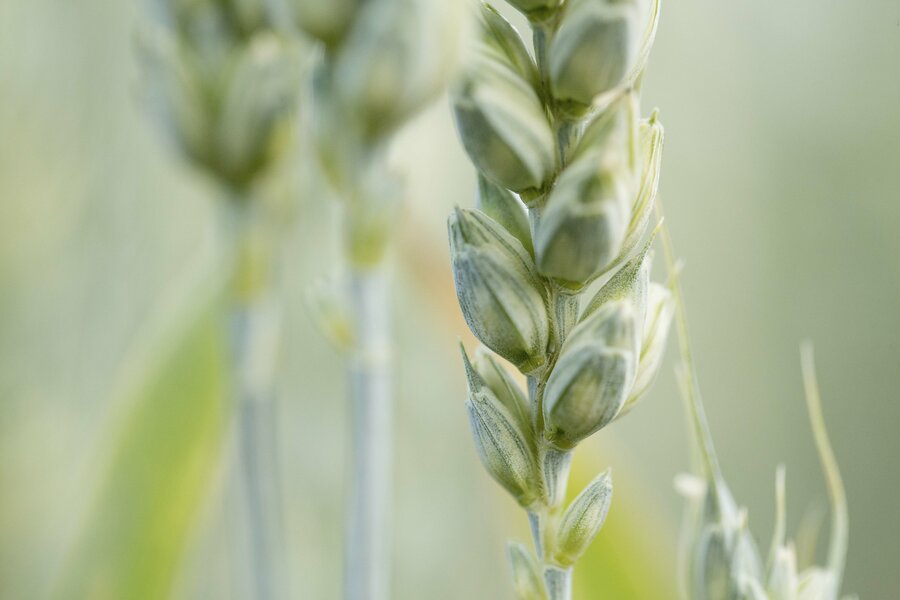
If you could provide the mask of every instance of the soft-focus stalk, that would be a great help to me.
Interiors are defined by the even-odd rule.
[[[682,365],[680,375],[693,433],[701,448],[701,466],[708,477],[722,479],[722,475],[712,440],[704,404],[701,398],[689,335],[688,323],[683,290],[680,279],[680,268],[677,263],[671,236],[667,226],[663,225],[659,233],[665,261],[670,278],[669,284],[675,301],[675,323]],[[656,203],[655,212],[658,222],[664,222],[664,214],[661,201]]]
[[[231,371],[235,418],[233,489],[226,502],[240,508],[241,514],[228,516],[242,529],[237,533],[232,572],[239,583],[236,597],[266,600],[283,597],[280,531],[273,383],[280,325],[273,289],[274,249],[278,237],[263,197],[255,197],[278,172],[276,168],[295,148],[296,119],[304,61],[302,47],[283,34],[283,28],[269,20],[261,3],[203,0],[194,2],[154,2],[153,17],[141,25],[138,43],[147,89],[148,108],[159,118],[168,137],[179,150],[184,162],[205,173],[224,194],[218,199],[230,287],[226,292],[227,324],[231,334]]]
[[[280,333],[280,317],[278,304],[272,291],[274,260],[271,241],[258,214],[253,213],[250,205],[238,200],[228,207],[229,242],[234,253],[230,305],[231,353],[234,396],[237,486],[241,495],[242,519],[246,528],[247,552],[238,553],[249,561],[250,590],[254,598],[261,600],[283,598],[285,594],[282,566],[282,553],[277,450],[277,419],[274,392],[274,376]]]
[[[385,253],[398,221],[403,192],[399,179],[388,166],[387,156],[398,129],[440,93],[451,76],[456,57],[456,43],[462,3],[425,0],[382,2],[345,0],[328,2],[291,2],[285,15],[321,46],[314,70],[312,92],[315,110],[312,131],[322,174],[343,205],[345,265],[349,288],[339,310],[351,320],[340,347],[347,351],[351,420],[351,450],[344,561],[344,599],[349,600],[387,600],[390,594],[390,483],[391,390],[388,360],[390,345],[388,287]]]
[[[833,589],[835,594],[839,593],[845,567],[848,541],[848,512],[845,488],[835,454],[827,434],[817,379],[812,344],[807,341],[801,345],[801,363],[809,417],[815,441],[824,473],[831,502],[832,519],[826,566],[834,576]]]
[[[349,500],[348,504],[345,561],[345,599],[350,600],[388,600],[390,559],[391,401],[391,385],[389,367],[389,307],[386,267],[380,265],[373,268],[354,268],[350,277],[349,295],[356,338],[349,361],[349,374],[351,409],[351,455]]]

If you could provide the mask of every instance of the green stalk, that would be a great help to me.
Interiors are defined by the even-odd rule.
[[[389,310],[387,274],[383,264],[372,268],[356,267],[352,269],[349,296],[356,337],[350,357],[348,370],[352,421],[351,444],[350,485],[347,520],[345,563],[345,599],[350,600],[388,600],[390,561],[391,419],[391,381],[389,369]]]
[[[801,347],[801,358],[803,379],[810,422],[825,477],[832,506],[832,518],[827,560],[827,567],[835,576],[834,588],[836,594],[840,589],[846,558],[848,539],[848,513],[845,489],[835,455],[827,434],[815,370],[813,350],[810,342],[805,342]]]
[[[721,481],[722,478],[698,384],[690,341],[684,297],[679,275],[679,267],[676,262],[673,244],[667,227],[662,225],[659,232],[668,273],[670,277],[670,286],[675,302],[675,321],[680,352],[682,362],[680,380],[687,403],[696,440],[698,440],[702,466],[710,480]],[[655,211],[660,224],[664,221],[664,216],[661,201],[657,199]]]
[[[534,408],[535,431],[539,433],[537,455],[544,491],[538,505],[527,511],[537,557],[541,564],[549,600],[571,600],[573,568],[562,568],[553,562],[554,548],[559,515],[565,496],[572,456],[571,452],[556,450],[543,436],[543,395],[547,378],[552,371],[567,333],[578,316],[578,297],[551,290],[553,309],[550,313],[551,337],[547,364],[539,376],[529,378],[529,394],[531,403]]]
[[[239,595],[264,600],[283,597],[278,486],[276,455],[274,373],[279,332],[278,311],[272,291],[275,232],[267,229],[265,203],[252,194],[263,180],[274,175],[274,168],[293,147],[292,143],[302,66],[297,46],[280,34],[260,10],[236,10],[230,3],[205,3],[202,10],[185,10],[176,3],[160,3],[157,19],[148,20],[139,45],[152,88],[153,112],[161,116],[188,163],[201,170],[222,187],[221,212],[231,286],[227,300],[235,419],[234,498],[228,498],[244,513],[233,520],[247,531],[240,531],[241,548],[235,548],[238,559],[233,572],[250,581]]]
[[[272,290],[272,259],[270,241],[264,233],[260,236],[258,216],[250,212],[250,205],[237,199],[228,208],[230,243],[235,251],[230,315],[232,372],[235,403],[237,458],[237,476],[242,502],[249,554],[250,584],[254,598],[261,600],[283,597],[284,593],[281,567],[282,553],[279,493],[280,489],[277,473],[277,423],[273,379],[280,327],[277,307]]]
[[[554,566],[545,566],[544,574],[549,600],[571,600],[572,596],[572,576],[573,570],[571,567],[567,568],[562,568]]]

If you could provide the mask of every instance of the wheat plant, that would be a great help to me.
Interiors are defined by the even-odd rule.
[[[390,285],[386,253],[399,213],[403,191],[398,175],[388,166],[388,148],[398,129],[444,89],[455,61],[458,14],[457,3],[425,0],[287,0],[282,3],[286,17],[320,44],[313,79],[313,132],[322,169],[342,205],[344,293],[323,294],[318,303],[326,331],[333,331],[347,355],[352,419],[350,481],[345,544],[344,597],[350,600],[385,600],[389,597],[392,386],[389,365],[392,344],[389,325]]]
[[[683,598],[693,600],[839,600],[847,547],[848,519],[844,486],[824,422],[811,345],[806,342],[801,348],[801,363],[808,415],[831,501],[831,520],[826,565],[812,565],[800,570],[800,561],[813,563],[816,543],[800,551],[807,556],[798,557],[797,543],[786,540],[785,474],[783,465],[778,467],[776,475],[776,519],[768,556],[764,559],[749,528],[747,510],[738,506],[726,483],[716,455],[697,380],[688,333],[686,311],[670,236],[664,227],[662,237],[676,308],[676,325],[682,361],[677,370],[695,444],[699,475],[682,475],[676,481],[678,489],[689,501],[681,548]]]
[[[144,91],[166,132],[189,164],[202,170],[218,190],[227,258],[232,367],[239,457],[237,467],[241,497],[232,502],[244,507],[249,551],[239,553],[249,562],[251,595],[264,600],[285,594],[281,564],[280,533],[273,388],[273,375],[279,335],[279,306],[273,290],[277,233],[274,216],[259,191],[265,176],[289,153],[295,129],[295,115],[302,64],[297,45],[272,30],[263,0],[157,0],[151,4],[154,18],[143,27],[140,49],[148,85]]]
[[[639,119],[640,85],[658,23],[659,5],[630,0],[510,0],[527,18],[533,34],[533,58],[516,29],[488,4],[481,7],[479,35],[451,97],[457,125],[465,149],[479,173],[478,209],[457,209],[448,221],[451,255],[458,300],[470,329],[483,346],[472,361],[462,350],[468,386],[467,410],[478,454],[487,470],[527,512],[533,535],[534,553],[518,542],[508,547],[517,598],[569,600],[573,566],[603,525],[612,498],[611,472],[600,473],[569,506],[563,506],[572,452],[581,441],[627,413],[650,386],[659,365],[672,315],[672,299],[666,287],[649,281],[650,241],[644,242],[654,203],[660,168],[663,129],[656,115]],[[526,392],[495,355],[509,362],[527,378]]]

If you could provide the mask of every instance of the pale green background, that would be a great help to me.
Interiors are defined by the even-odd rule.
[[[797,346],[802,337],[815,341],[827,421],[848,488],[852,526],[846,589],[869,599],[894,597],[900,589],[900,476],[898,472],[900,396],[900,8],[898,0],[706,2],[664,2],[661,29],[646,83],[645,110],[659,105],[666,132],[662,193],[678,252],[686,262],[684,280],[699,371],[721,460],[737,497],[750,508],[751,527],[766,543],[771,525],[774,468],[786,462],[791,526],[824,492],[802,403]],[[134,58],[132,36],[142,12],[130,3],[94,0],[78,2],[5,0],[0,9],[0,597],[41,598],[73,539],[123,405],[114,401],[126,360],[155,306],[183,283],[187,264],[212,265],[211,190],[169,154],[139,104],[141,82]],[[397,273],[399,353],[397,557],[397,598],[440,597],[498,598],[507,593],[501,541],[522,526],[511,505],[481,471],[468,441],[455,339],[464,332],[453,305],[423,289],[421,260],[432,266],[438,292],[449,290],[443,217],[452,205],[472,203],[473,173],[459,148],[444,102],[437,105],[405,133],[396,160],[409,170],[410,205]],[[283,358],[281,427],[294,590],[306,598],[337,598],[345,415],[339,358],[315,332],[303,307],[303,283],[328,272],[330,209],[322,198],[303,197],[284,254],[287,334]],[[664,548],[671,544],[681,506],[671,487],[672,476],[689,465],[681,408],[668,367],[644,406],[610,432],[606,461],[633,484],[617,496],[618,506],[656,506],[647,523]],[[183,597],[220,597],[227,563],[214,534],[222,517],[210,509],[179,588]],[[630,502],[627,494],[643,486],[651,499]]]

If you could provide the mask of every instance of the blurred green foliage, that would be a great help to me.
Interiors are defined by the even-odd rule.
[[[54,595],[59,598],[121,599],[164,598],[171,595],[186,548],[205,505],[211,500],[209,492],[218,472],[229,410],[223,369],[222,322],[218,311],[208,307],[179,333],[133,401],[122,430],[116,434],[110,453],[110,464],[83,527],[81,538],[69,555],[69,563]]]

